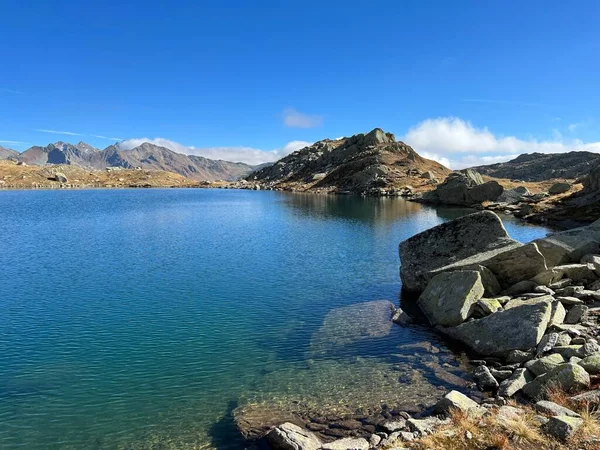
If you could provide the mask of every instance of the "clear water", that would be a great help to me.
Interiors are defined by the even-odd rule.
[[[393,327],[386,336],[335,347],[324,354],[311,348],[330,310],[372,300],[389,299],[397,304],[399,289],[397,245],[400,241],[420,231],[468,212],[460,209],[435,209],[400,200],[221,190],[162,190],[0,191],[0,269],[0,447],[6,449],[241,448],[230,414],[236,406],[289,401],[357,408],[390,399],[411,399],[411,382],[445,389],[453,373],[438,371],[444,357],[451,361],[452,355],[427,329]],[[547,233],[541,228],[507,221],[508,230],[515,239],[527,241]],[[420,353],[424,344],[434,342],[441,353]],[[404,363],[400,380],[387,372],[397,370]]]

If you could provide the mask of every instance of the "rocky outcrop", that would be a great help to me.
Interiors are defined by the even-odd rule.
[[[464,270],[473,268],[494,257],[509,250],[518,248],[522,245],[509,237],[499,217],[493,213],[487,211],[469,215],[440,225],[418,234],[401,243],[399,247],[401,266],[400,273],[404,289],[411,291],[423,291],[431,279],[438,273],[449,270]]]
[[[496,201],[503,194],[504,189],[498,182],[494,181],[484,182],[480,174],[472,170],[468,169],[463,171],[451,173],[442,184],[437,186],[435,190],[425,193],[420,200],[426,203],[436,203],[453,205],[468,206],[480,204],[487,201]]]
[[[413,188],[427,186],[439,178],[443,178],[451,171],[439,163],[423,158],[405,143],[396,141],[394,135],[377,128],[366,134],[358,134],[351,137],[334,140],[326,139],[290,154],[268,167],[258,170],[246,178],[248,182],[257,183],[270,189],[284,190],[348,192],[372,195],[400,195],[408,184]]]
[[[600,155],[596,153],[572,151],[574,152],[551,154],[534,153],[521,155],[514,159],[507,162],[483,166],[472,167],[473,169],[485,175],[498,178],[528,181],[539,181],[550,180],[559,178],[572,179],[577,179],[586,176],[593,167],[600,162]]]

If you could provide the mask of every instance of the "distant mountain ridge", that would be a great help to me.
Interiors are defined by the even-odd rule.
[[[326,139],[294,152],[271,165],[256,171],[245,179],[250,182],[264,184],[266,188],[300,190],[331,190],[378,195],[389,195],[390,190],[406,188],[420,188],[444,179],[452,171],[439,163],[422,157],[409,146],[396,140],[393,134],[384,132],[380,127],[369,132],[334,140]]]
[[[13,149],[7,148],[0,146],[0,159],[4,159],[15,158],[17,157],[19,153]]]
[[[504,163],[472,167],[472,169],[482,174],[493,177],[527,181],[543,181],[557,178],[574,179],[578,179],[589,174],[591,170],[596,164],[600,163],[600,154],[583,151],[573,151],[566,153],[547,154],[539,153],[523,154],[514,159]]]
[[[111,167],[152,169],[173,172],[194,180],[202,180],[213,181],[217,180],[232,181],[245,177],[259,166],[252,166],[244,163],[210,159],[199,156],[181,154],[164,147],[158,146],[147,142],[128,150],[121,149],[118,145],[112,145],[103,150],[98,149],[84,142],[80,142],[75,145],[61,141],[44,147],[34,146],[21,153],[16,152],[12,153],[0,151],[0,159],[16,158],[20,161],[30,165],[63,164],[98,170],[102,170]]]

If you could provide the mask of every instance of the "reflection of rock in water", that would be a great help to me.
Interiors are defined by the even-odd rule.
[[[314,360],[309,364],[287,367],[269,374],[256,386],[240,400],[240,407],[233,412],[236,424],[244,436],[255,438],[260,437],[271,426],[287,421],[307,425],[326,439],[333,436],[351,435],[358,436],[374,424],[387,420],[402,411],[418,412],[430,407],[450,389],[465,390],[465,384],[458,375],[461,371],[451,354],[441,349],[438,353],[431,353],[420,348],[410,350],[413,354],[404,355],[407,359],[394,358],[394,363],[382,358],[355,358],[343,360]],[[328,424],[341,421],[357,421],[362,424],[360,428],[344,429]]]
[[[362,303],[333,309],[325,316],[322,326],[312,335],[309,352],[311,356],[322,355],[340,348],[363,340],[384,337],[390,334],[392,327],[391,317],[394,307],[392,303],[386,300]]]
[[[313,193],[277,193],[282,196],[284,204],[300,215],[309,217],[340,218],[357,220],[369,223],[389,223],[405,217],[413,216],[429,209],[434,216],[434,210],[425,206],[399,198],[370,197],[334,195],[317,195]]]

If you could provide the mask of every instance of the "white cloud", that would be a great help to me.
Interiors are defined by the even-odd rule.
[[[323,123],[323,116],[315,115],[311,115],[300,112],[292,108],[286,108],[283,112],[283,121],[285,126],[295,128],[313,128],[319,126]]]
[[[15,94],[23,94],[23,92],[22,91],[6,88],[0,88],[0,91]]]
[[[27,144],[31,144],[28,142],[21,141],[7,140],[0,140],[0,144],[10,144],[14,145]]]
[[[90,136],[94,137],[107,140],[116,141],[122,141],[122,139],[120,138],[112,137],[108,137],[100,135],[92,135]]]
[[[436,160],[454,169],[458,169],[475,165],[490,164],[510,160],[520,154],[536,152],[545,153],[558,153],[576,150],[580,151],[584,150],[600,153],[600,142],[585,143],[577,139],[565,140],[561,134],[556,132],[553,140],[520,139],[514,136],[498,137],[486,128],[477,128],[467,121],[454,117],[443,117],[434,119],[428,119],[409,129],[403,139],[408,144],[425,157]]]
[[[72,132],[66,131],[62,131],[47,129],[36,129],[35,131],[47,133],[64,135],[77,136],[84,136],[83,134]]]
[[[253,165],[275,161],[295,151],[312,144],[311,142],[303,141],[292,141],[280,148],[269,150],[265,150],[248,147],[218,147],[200,148],[192,146],[186,146],[177,142],[167,139],[158,137],[153,139],[145,138],[140,138],[128,139],[118,144],[120,148],[126,150],[134,148],[145,142],[164,147],[176,152],[185,154],[205,157],[210,159],[242,162]]]

